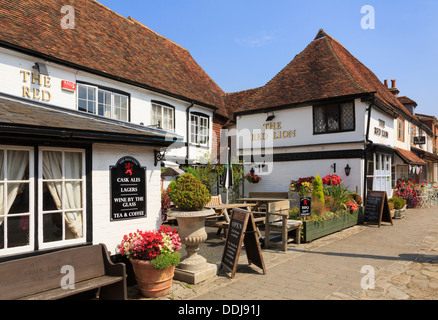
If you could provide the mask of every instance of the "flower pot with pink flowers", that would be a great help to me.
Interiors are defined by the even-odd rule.
[[[148,298],[165,296],[170,292],[174,275],[175,266],[179,264],[181,256],[178,251],[181,247],[181,240],[176,230],[168,226],[162,225],[158,231],[143,231],[137,230],[137,232],[125,235],[119,247],[120,253],[128,258],[132,265],[137,283],[138,288],[144,297]]]

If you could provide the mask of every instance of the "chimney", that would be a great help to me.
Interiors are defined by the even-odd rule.
[[[392,79],[391,82],[391,88],[389,89],[392,94],[396,97],[398,97],[398,95],[400,92],[396,87],[396,79]]]
[[[384,80],[384,84],[387,89],[388,87],[388,80]]]

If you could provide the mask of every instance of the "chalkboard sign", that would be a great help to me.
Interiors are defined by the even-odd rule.
[[[310,217],[311,215],[311,197],[300,197],[300,201],[299,214],[300,217]]]
[[[139,162],[134,157],[127,156],[120,159],[115,166],[110,166],[111,178],[111,221],[146,217],[146,168],[140,166]]]
[[[238,261],[243,243],[245,247],[248,263],[252,263],[262,269],[265,275],[266,271],[261,252],[261,248],[258,240],[254,218],[252,212],[238,208],[233,210],[232,216],[225,245],[221,264],[221,268],[224,267],[232,273],[230,277],[234,278],[236,271]]]
[[[364,215],[364,222],[372,224],[376,224],[380,227],[382,221],[391,223],[393,225],[392,219],[390,213],[388,204],[388,200],[386,192],[382,191],[368,191],[367,196]]]

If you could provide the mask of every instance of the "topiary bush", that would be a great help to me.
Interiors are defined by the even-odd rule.
[[[407,201],[400,197],[396,196],[388,200],[389,203],[393,203],[394,204],[394,208],[395,210],[399,210],[403,208],[404,208],[405,204],[406,206]]]
[[[203,209],[206,204],[210,201],[211,195],[207,189],[207,187],[191,173],[186,173],[178,178],[169,195],[176,207],[182,210],[191,211],[198,211]]]

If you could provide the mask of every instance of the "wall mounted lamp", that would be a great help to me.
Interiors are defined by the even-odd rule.
[[[48,70],[45,64],[37,62],[33,67],[34,69],[38,70],[38,71],[40,74],[49,76]]]
[[[268,115],[267,120],[266,118],[266,122],[269,122],[275,119],[276,115],[275,117],[275,114],[271,113],[273,114]]]
[[[351,172],[351,168],[348,163],[347,166],[345,168],[345,172],[346,176],[349,176]]]

